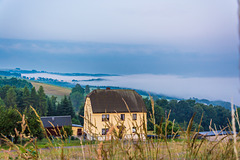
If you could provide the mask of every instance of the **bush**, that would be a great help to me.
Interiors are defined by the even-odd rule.
[[[67,137],[72,136],[73,133],[72,126],[64,126],[61,130],[61,134],[62,136]]]

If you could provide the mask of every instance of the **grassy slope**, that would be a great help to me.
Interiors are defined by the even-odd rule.
[[[44,90],[46,94],[51,96],[52,95],[56,96],[58,99],[58,100],[62,98],[64,95],[68,95],[67,96],[71,93],[71,89],[57,86],[47,84],[43,83],[35,82],[31,82],[31,83],[36,89],[37,91],[41,85],[42,87],[43,85]]]

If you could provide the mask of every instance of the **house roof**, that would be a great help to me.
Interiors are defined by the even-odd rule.
[[[68,116],[53,116],[41,117],[41,119],[45,128],[48,128],[53,126],[48,122],[50,122],[55,126],[53,127],[71,126],[72,126],[71,116],[70,115]]]
[[[210,136],[223,135],[231,135],[234,133],[231,131],[224,131],[218,130],[216,131],[211,131],[199,132],[200,135],[206,136]]]
[[[113,91],[112,89],[102,90],[98,89],[93,91],[86,96],[90,98],[90,99],[92,107],[93,113],[116,113],[114,112],[120,113],[129,112],[127,108],[127,105],[130,111],[131,112],[146,112],[146,107],[144,102],[142,98],[136,91],[132,90],[114,89]]]
[[[79,127],[83,128],[83,126],[81,125],[76,124],[72,124],[72,127]]]

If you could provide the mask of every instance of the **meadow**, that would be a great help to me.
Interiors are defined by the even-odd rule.
[[[60,101],[65,95],[68,96],[70,95],[71,91],[71,89],[69,88],[61,87],[48,84],[44,83],[35,82],[31,81],[31,83],[36,89],[37,91],[41,85],[42,86],[43,86],[45,93],[49,96],[53,96],[57,97],[57,100]]]
[[[98,141],[96,137],[94,141],[89,141],[81,139],[70,142],[65,132],[54,139],[47,136],[47,131],[44,130],[45,139],[44,142],[44,146],[35,138],[29,138],[26,142],[22,143],[24,131],[27,129],[27,123],[23,114],[21,123],[22,130],[18,132],[21,142],[20,144],[15,144],[5,137],[2,139],[8,147],[8,149],[3,149],[0,153],[0,159],[59,159],[63,160],[82,159],[96,159],[100,160],[107,159],[171,159],[217,159],[215,160],[224,159],[238,159],[240,151],[240,142],[238,139],[238,135],[227,135],[220,138],[217,135],[215,140],[209,141],[205,138],[199,139],[197,137],[199,130],[192,130],[194,116],[190,119],[186,132],[180,129],[174,133],[173,128],[171,134],[173,138],[167,140],[167,132],[163,132],[164,129],[167,130],[169,122],[169,116],[164,120],[165,128],[161,127],[163,123],[157,124],[153,124],[156,128],[159,139],[146,139],[148,133],[146,128],[134,134],[139,138],[122,139],[118,137],[118,133],[114,130],[114,126],[110,126],[109,132],[105,136],[106,141]],[[228,130],[232,130],[236,134],[236,124],[239,124],[239,120],[237,112],[232,111],[232,119],[229,123]],[[213,125],[210,124],[209,128],[211,131],[215,131]],[[32,108],[34,112],[38,117],[40,122],[40,118],[34,108]],[[202,119],[199,123],[199,129],[201,124]],[[180,135],[177,139],[175,135]],[[151,122],[154,122],[153,117],[152,118]],[[41,126],[43,129],[43,125],[41,122]],[[54,131],[58,131],[56,127]],[[146,136],[142,136],[143,133]]]

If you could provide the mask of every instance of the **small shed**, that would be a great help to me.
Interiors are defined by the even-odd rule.
[[[68,116],[53,116],[41,117],[42,122],[44,126],[44,128],[48,130],[47,132],[48,136],[58,136],[60,135],[59,131],[63,128],[61,127],[68,126],[72,126],[71,116],[70,115]]]
[[[83,126],[81,125],[76,124],[72,124],[73,136],[82,136],[83,134]]]

